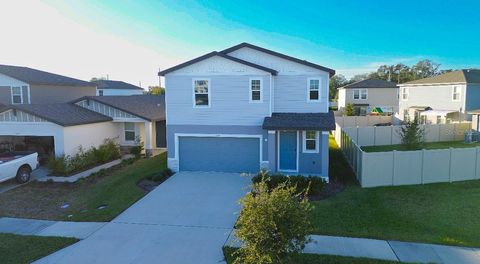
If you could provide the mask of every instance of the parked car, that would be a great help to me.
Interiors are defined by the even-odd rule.
[[[11,152],[7,153],[0,154],[0,183],[14,178],[20,183],[24,183],[29,181],[33,170],[37,169],[39,165],[38,156],[38,152]]]

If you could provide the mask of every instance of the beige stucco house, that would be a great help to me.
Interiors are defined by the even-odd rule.
[[[368,79],[346,85],[338,89],[338,107],[340,111],[343,111],[347,104],[353,104],[357,116],[358,115],[366,115],[371,113],[390,114],[395,114],[398,110],[398,87],[396,83],[378,79]]]

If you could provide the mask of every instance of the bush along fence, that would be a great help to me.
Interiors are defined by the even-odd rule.
[[[362,128],[341,128],[335,133],[336,140],[354,171],[362,187],[409,185],[442,182],[449,182],[480,179],[480,147],[439,149],[433,150],[399,151],[377,152],[363,152],[360,146],[384,145],[395,144],[401,140],[398,135],[393,136],[392,130],[398,129],[398,125],[389,128],[383,127],[372,128],[368,127]],[[470,123],[431,125],[425,127],[427,142],[459,140],[463,139],[463,133],[470,128]],[[364,144],[357,144],[357,139]],[[434,134],[428,136],[427,132]]]

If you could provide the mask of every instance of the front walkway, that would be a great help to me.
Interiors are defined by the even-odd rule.
[[[53,221],[46,220],[26,219],[2,217],[4,218],[0,218],[0,233],[11,233],[21,235],[51,236],[70,237],[81,239],[85,239],[107,223],[101,222],[75,222]]]
[[[181,172],[174,175],[112,221],[101,228],[86,239],[42,259],[37,263],[200,263],[222,263],[224,258],[222,248],[231,232],[240,210],[238,200],[247,193],[250,179],[233,173]]]
[[[313,240],[305,246],[304,253],[345,256],[363,258],[379,259],[412,263],[420,263],[465,264],[475,264],[480,263],[480,248],[471,248],[407,242],[390,241],[371,239],[314,235],[309,237]],[[241,243],[236,239],[233,231],[226,245],[232,247],[240,247]]]

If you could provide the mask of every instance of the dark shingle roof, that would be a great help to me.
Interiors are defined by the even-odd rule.
[[[335,120],[334,115],[332,111],[328,113],[273,113],[271,117],[265,117],[263,124],[263,129],[274,130],[319,130],[326,131],[335,129]]]
[[[107,80],[95,80],[97,81],[92,81],[92,83],[95,83],[99,89],[116,89],[135,90],[143,90],[143,88],[121,81]]]
[[[84,81],[60,75],[38,70],[26,67],[6,65],[0,65],[0,73],[11,77],[29,84],[49,85],[64,86],[88,86],[92,87],[96,85],[89,82]]]
[[[317,69],[324,71],[329,72],[331,76],[335,75],[335,70],[316,64],[312,63],[308,61],[299,59],[294,57],[267,49],[248,43],[244,42],[244,43],[239,44],[221,51],[221,53],[227,54],[239,49],[246,47],[266,53],[275,56],[288,60],[304,65]]]
[[[203,60],[210,58],[214,56],[218,56],[235,62],[259,69],[266,72],[270,72],[273,75],[277,75],[278,71],[259,65],[246,61],[230,56],[226,54],[215,51],[210,53],[209,53],[191,60],[175,66],[165,70],[159,72],[158,74],[159,76],[163,76],[166,74],[191,65]]]
[[[0,111],[4,111],[12,109],[25,112],[39,117],[56,124],[63,126],[71,126],[94,123],[111,121],[113,118],[108,117],[81,107],[74,104],[66,103],[60,103],[58,104],[31,104],[13,105],[9,105]]]
[[[74,103],[87,99],[96,101],[124,111],[133,115],[140,117],[144,119],[153,121],[158,120],[165,120],[165,99],[164,95],[133,95],[129,96],[91,96],[83,97],[74,101]]]
[[[405,83],[400,85],[419,84],[428,84],[451,83],[480,83],[480,69],[465,69],[463,70],[454,71],[431,77],[417,80]]]
[[[398,88],[397,84],[389,81],[378,79],[367,79],[360,81],[356,82],[346,85],[340,88],[350,89],[348,88]]]

